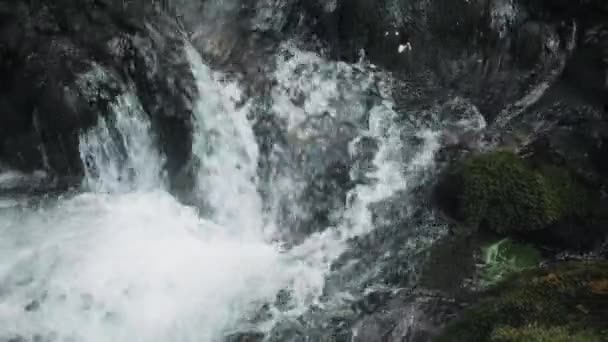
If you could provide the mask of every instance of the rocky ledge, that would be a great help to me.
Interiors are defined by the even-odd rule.
[[[189,64],[183,51],[185,37],[175,19],[149,6],[119,5],[114,1],[64,1],[0,2],[0,132],[0,159],[6,167],[23,171],[44,170],[56,177],[78,177],[83,174],[78,148],[78,134],[97,123],[99,117],[107,114],[115,97],[127,91],[134,91],[141,100],[144,111],[149,115],[160,140],[168,142],[162,145],[168,158],[166,169],[171,174],[177,174],[189,158],[191,146],[191,120],[192,102],[196,90]]]

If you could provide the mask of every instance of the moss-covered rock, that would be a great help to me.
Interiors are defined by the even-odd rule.
[[[543,170],[536,170],[526,164],[526,162],[515,154],[510,152],[499,151],[471,157],[463,161],[460,169],[463,189],[461,209],[467,225],[474,226],[483,225],[492,230],[500,233],[518,231],[527,231],[541,229],[573,214],[577,209],[576,205],[580,197],[586,197],[566,171],[551,167],[547,167]]]
[[[496,330],[491,337],[491,342],[601,342],[600,338],[596,335],[592,333],[583,331],[573,332],[569,331],[566,327],[549,327],[530,326],[522,328],[503,327]]]
[[[437,340],[441,342],[452,341],[514,341],[608,341],[607,321],[608,323],[608,261],[582,263],[565,263],[544,269],[524,272],[510,278],[491,290],[479,304],[465,311],[460,318],[450,324]]]
[[[587,217],[589,198],[589,192],[565,170],[555,166],[533,165],[513,152],[496,151],[487,153],[469,156],[453,167],[438,188],[439,204],[462,225],[476,231],[479,227],[500,233],[511,233],[536,231],[575,217]]]

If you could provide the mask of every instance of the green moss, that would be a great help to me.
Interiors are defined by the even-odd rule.
[[[522,158],[511,152],[497,151],[489,153],[473,156],[463,161],[458,168],[462,185],[462,193],[460,206],[461,214],[467,225],[474,227],[484,226],[491,230],[501,233],[542,229],[571,215],[581,207],[581,200],[586,198],[585,194],[567,171],[552,167],[538,168],[532,168]]]
[[[528,326],[523,328],[503,327],[495,330],[492,335],[491,340],[493,342],[601,342],[601,339],[596,335],[592,333],[583,331],[576,332],[572,332],[566,327],[550,327]]]
[[[482,286],[494,285],[509,275],[524,270],[534,268],[539,264],[542,259],[540,252],[530,244],[521,243],[509,238],[505,238],[486,247],[482,248],[482,263],[480,266],[480,278]]]
[[[541,327],[545,331],[559,331],[554,329],[565,329],[573,336],[585,336],[581,333],[587,333],[598,340],[602,340],[608,315],[608,291],[604,291],[604,281],[608,279],[608,261],[589,263],[567,263],[544,270],[526,271],[508,279],[491,290],[481,302],[463,313],[459,319],[449,325],[437,340],[442,341],[463,341],[476,342],[495,341],[499,338],[505,338],[507,332],[516,333],[512,337],[533,332],[525,330],[530,327]]]

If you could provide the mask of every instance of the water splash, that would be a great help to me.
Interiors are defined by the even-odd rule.
[[[221,337],[224,329],[237,323],[240,316],[256,308],[254,300],[269,300],[285,283],[287,265],[282,264],[277,249],[261,242],[240,240],[209,221],[199,218],[195,210],[182,206],[163,190],[154,192],[111,195],[85,194],[59,203],[48,209],[30,212],[19,221],[0,225],[2,235],[11,237],[2,240],[0,252],[3,261],[0,265],[1,283],[0,338],[13,336],[70,339],[78,341],[214,341]]]
[[[97,126],[91,129],[80,137],[80,148],[81,158],[85,167],[85,185],[94,192],[125,192],[135,190],[151,190],[162,186],[162,170],[164,162],[155,145],[151,135],[151,125],[137,98],[132,93],[128,92],[117,97],[111,105],[111,116],[107,118],[100,117]]]
[[[80,140],[81,157],[85,166],[87,193],[51,200],[39,208],[8,208],[9,214],[0,216],[0,337],[74,341],[220,341],[227,332],[238,330],[283,289],[290,293],[288,310],[270,309],[270,319],[255,328],[268,331],[278,319],[297,317],[321,300],[330,266],[348,247],[348,239],[371,232],[375,228],[369,205],[418,184],[426,169],[432,168],[433,155],[439,145],[434,130],[411,128],[423,143],[413,153],[404,154],[403,133],[388,93],[382,89],[371,104],[367,95],[375,84],[376,75],[359,66],[335,64],[301,51],[298,62],[288,59],[279,62],[278,74],[285,82],[279,82],[273,93],[274,113],[284,120],[288,129],[300,136],[293,142],[319,132],[317,126],[301,125],[312,117],[330,115],[329,126],[320,126],[322,132],[332,129],[331,122],[349,121],[360,122],[349,141],[353,143],[366,136],[379,142],[372,166],[366,175],[372,182],[358,185],[349,194],[337,225],[310,236],[300,244],[285,250],[269,241],[274,211],[264,211],[257,180],[258,157],[260,156],[248,115],[251,107],[242,100],[238,86],[208,68],[192,47],[187,50],[200,95],[195,104],[193,157],[199,162],[196,193],[204,209],[202,212],[180,204],[164,189],[163,161],[152,135],[148,119],[136,97],[129,91],[117,97],[107,118],[99,119],[98,126],[83,134]],[[298,175],[285,175],[283,191],[297,190]],[[292,102],[292,97],[304,97],[304,104],[300,108]],[[308,77],[316,81],[311,87],[304,82]],[[330,150],[319,150],[319,157]]]
[[[246,231],[258,236],[263,226],[261,200],[256,187],[258,153],[257,144],[247,117],[249,106],[245,105],[238,108],[236,103],[241,100],[241,94],[237,84],[221,80],[222,75],[211,71],[203,62],[197,51],[189,46],[186,51],[190,60],[200,96],[195,105],[195,128],[193,154],[200,162],[197,181],[199,199],[203,201],[211,211],[211,216],[217,223],[233,230],[241,232]]]
[[[419,122],[408,126],[398,121],[399,115],[393,109],[394,105],[390,92],[390,76],[374,72],[371,66],[363,62],[354,65],[327,61],[313,53],[301,51],[288,44],[279,60],[275,76],[279,84],[272,92],[273,100],[272,110],[282,121],[288,136],[296,136],[291,142],[317,146],[326,154],[338,148],[337,141],[342,138],[349,140],[347,148],[353,158],[356,153],[356,146],[363,138],[375,141],[378,147],[369,168],[363,178],[370,180],[354,187],[347,195],[343,208],[335,214],[340,217],[337,224],[313,234],[289,250],[285,255],[306,265],[315,272],[308,273],[308,279],[295,279],[290,289],[293,293],[292,308],[277,315],[282,318],[293,318],[303,314],[311,305],[326,306],[322,301],[327,277],[332,269],[332,265],[348,248],[350,239],[371,233],[376,227],[370,205],[390,198],[398,192],[409,191],[423,182],[434,167],[435,154],[440,147],[439,130]],[[276,190],[302,191],[296,182],[300,181],[296,172],[290,167],[287,173],[280,174],[280,179],[274,179],[271,185]],[[341,123],[347,123],[358,128],[345,137],[336,128]],[[416,137],[420,143],[416,145],[407,143],[407,137]],[[309,124],[313,120],[319,120],[319,124]],[[403,203],[404,210],[408,210],[408,203]],[[274,196],[285,196],[279,191]],[[351,178],[357,178],[352,169]]]

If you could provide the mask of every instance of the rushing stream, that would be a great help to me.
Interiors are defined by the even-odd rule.
[[[434,169],[435,152],[440,148],[440,124],[428,113],[404,123],[393,109],[388,76],[380,74],[364,62],[352,65],[328,61],[287,44],[277,56],[276,83],[266,99],[243,99],[239,84],[210,69],[192,47],[186,50],[200,95],[195,104],[195,129],[192,150],[197,170],[195,195],[197,207],[183,205],[168,192],[162,166],[165,161],[139,100],[128,88],[113,102],[111,115],[80,136],[80,151],[86,174],[81,190],[56,197],[0,197],[0,342],[19,337],[44,341],[219,341],[226,335],[239,330],[270,331],[277,322],[298,318],[314,305],[322,307],[327,300],[326,280],[333,274],[332,264],[349,249],[350,239],[370,233],[377,226],[369,206],[398,196],[406,212],[416,207],[412,192]],[[313,227],[307,232],[296,232],[290,225],[306,221],[307,204],[301,192],[319,176],[311,171],[332,158],[346,158],[354,185],[332,211],[328,227]],[[267,152],[266,178],[262,179],[258,168],[260,156],[252,120],[261,109],[279,121],[287,141]],[[33,180],[24,175],[4,173],[0,178],[0,187]],[[347,280],[333,285],[340,298],[348,297]],[[288,304],[273,308],[277,294],[288,292]],[[265,318],[253,319],[262,307],[267,307]]]

